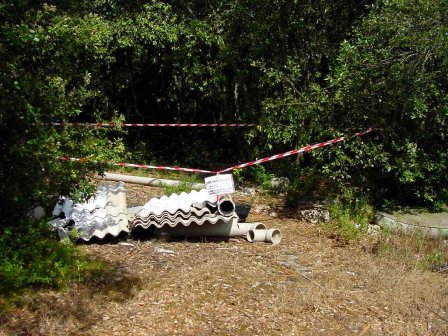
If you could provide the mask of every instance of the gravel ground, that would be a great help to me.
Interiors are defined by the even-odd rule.
[[[254,210],[247,221],[261,221],[269,228],[279,228],[284,237],[278,246],[261,243],[252,244],[242,239],[213,239],[170,241],[135,239],[112,243],[84,245],[80,247],[86,254],[105,260],[110,266],[110,270],[94,280],[74,284],[63,291],[42,291],[31,296],[28,302],[11,312],[0,329],[0,335],[243,335],[448,335],[448,274],[421,270],[377,251],[378,238],[372,236],[354,243],[345,244],[328,237],[319,226],[302,222],[280,208],[273,209],[266,201],[256,204],[256,197],[249,199],[237,195],[236,199],[250,201]],[[130,204],[161,192],[158,188],[131,186],[128,193]],[[272,212],[278,213],[274,219]]]

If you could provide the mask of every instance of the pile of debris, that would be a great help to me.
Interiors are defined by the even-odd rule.
[[[52,214],[57,218],[49,222],[57,232],[60,239],[68,237],[72,232],[76,232],[76,237],[84,241],[89,241],[93,238],[103,239],[108,235],[116,237],[122,234],[128,234],[137,229],[148,230],[156,236],[165,235],[172,237],[201,237],[205,236],[226,237],[244,237],[251,242],[257,242],[261,241],[277,244],[281,239],[281,232],[276,229],[267,230],[263,223],[245,223],[247,212],[239,216],[238,208],[229,196],[222,197],[218,199],[214,196],[210,196],[207,190],[193,191],[189,193],[174,194],[151,199],[142,206],[127,208],[125,186],[123,181],[113,185],[99,186],[95,196],[82,203],[75,203],[67,197],[61,197],[55,207]]]

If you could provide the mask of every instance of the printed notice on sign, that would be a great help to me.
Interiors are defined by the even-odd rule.
[[[219,195],[231,193],[235,192],[235,189],[232,174],[221,174],[223,175],[218,175],[205,178],[205,182],[209,195]]]

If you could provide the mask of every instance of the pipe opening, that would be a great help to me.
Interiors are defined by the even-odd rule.
[[[223,215],[228,215],[234,212],[235,208],[235,207],[234,203],[231,200],[225,199],[218,204],[218,208],[219,212]]]
[[[266,230],[266,226],[262,223],[256,223],[252,224],[251,230],[252,229],[263,230]]]
[[[273,244],[277,244],[281,242],[282,236],[280,230],[276,229],[270,229],[272,230],[268,230],[266,237],[267,242],[271,242]]]
[[[247,239],[249,242],[253,242],[255,237],[255,232],[253,230],[249,230],[247,234]]]

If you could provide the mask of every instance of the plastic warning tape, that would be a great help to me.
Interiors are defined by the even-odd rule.
[[[248,123],[199,123],[97,123],[63,122],[50,122],[48,123],[42,123],[43,125],[54,126],[59,126],[63,127],[68,126],[79,127],[77,126],[94,127],[118,127],[116,126],[125,127],[254,127],[258,124]]]
[[[158,166],[154,166],[142,164],[125,163],[125,162],[112,163],[112,165],[118,166],[151,169],[166,170],[187,172],[209,174],[219,174],[232,171],[232,170],[239,169],[275,160],[281,159],[288,156],[295,155],[338,143],[348,140],[355,137],[359,137],[372,132],[378,129],[372,128],[367,129],[367,130],[355,133],[352,137],[340,137],[323,142],[310,145],[289,151],[246,163],[240,164],[224,169],[217,171],[212,171],[200,169],[176,167]],[[60,158],[60,160],[82,162],[97,162],[97,161],[84,158],[71,158],[66,156]]]
[[[154,166],[142,164],[137,164],[121,162],[116,162],[118,163],[112,163],[112,165],[126,167],[131,167],[149,169],[167,170],[176,171],[189,172],[196,173],[211,174],[215,174],[215,172],[207,170],[198,169],[190,168],[175,167],[161,166]],[[64,156],[66,157],[60,157],[60,159],[65,161],[84,162],[91,162],[96,163],[99,162],[95,160],[91,160],[84,158],[74,158],[68,157]]]
[[[228,172],[233,170],[247,167],[279,159],[289,156],[294,155],[305,152],[311,151],[311,150],[331,145],[350,139],[346,137],[339,137],[334,139],[322,142],[296,149],[286,152],[267,157],[257,160],[233,166],[234,167],[227,168],[216,172],[217,174]],[[374,128],[369,128],[368,130],[356,133],[350,138],[362,136],[375,130]]]

